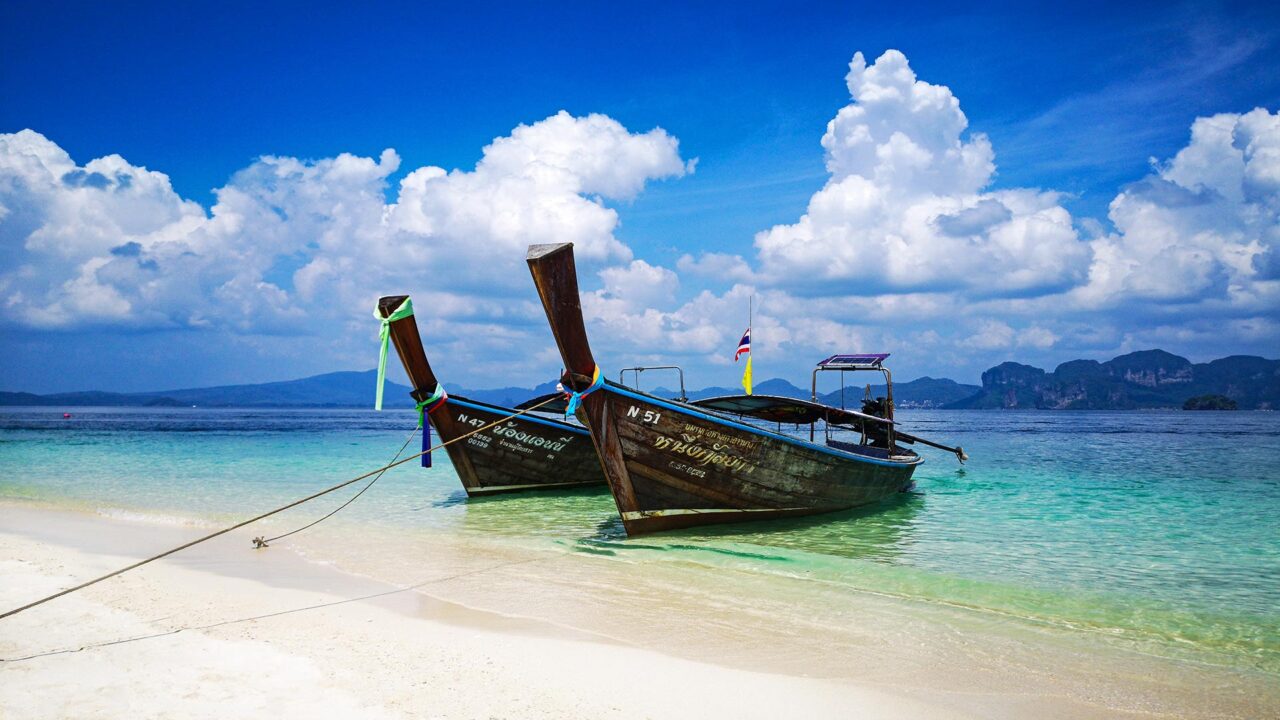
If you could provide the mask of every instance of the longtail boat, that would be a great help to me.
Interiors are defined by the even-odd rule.
[[[387,324],[390,342],[394,345],[413,387],[411,394],[424,418],[424,450],[429,443],[428,422],[443,441],[452,441],[445,448],[467,494],[471,496],[507,492],[595,485],[604,483],[598,458],[585,428],[542,414],[528,413],[513,417],[517,410],[447,394],[429,364],[407,295],[381,297],[377,311]],[[492,423],[498,424],[459,440],[463,436]],[[424,456],[424,464],[429,464],[429,456]]]
[[[569,409],[588,427],[627,533],[632,535],[709,524],[833,512],[879,501],[909,488],[921,457],[897,444],[891,419],[789,398],[762,399],[720,398],[703,405],[662,399],[607,380],[593,357],[583,321],[572,244],[530,245],[527,261],[567,371],[561,381],[570,392]],[[789,423],[821,421],[866,429],[861,443],[830,441],[826,445],[777,432],[734,418],[724,412]],[[960,448],[946,448],[961,456]]]

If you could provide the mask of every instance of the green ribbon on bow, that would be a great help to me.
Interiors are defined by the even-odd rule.
[[[432,395],[425,400],[417,403],[415,408],[418,413],[418,427],[422,429],[425,425],[425,416],[432,411],[448,397],[445,391],[443,384],[438,384]]]
[[[390,325],[394,322],[414,315],[411,299],[406,297],[402,304],[387,317],[383,318],[380,309],[375,307],[374,317],[381,321],[380,336],[380,353],[376,385],[376,393],[375,410],[380,411],[382,408],[387,356],[390,343]]]

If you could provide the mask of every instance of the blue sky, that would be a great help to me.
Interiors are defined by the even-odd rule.
[[[4,390],[134,389],[281,379],[327,370],[365,368],[362,297],[403,289],[440,293],[433,330],[446,337],[439,360],[464,385],[531,383],[555,375],[493,360],[548,341],[528,307],[519,255],[494,277],[474,271],[473,256],[454,252],[462,229],[405,221],[388,242],[422,243],[421,268],[344,252],[374,238],[357,222],[330,215],[327,226],[298,221],[302,193],[271,199],[289,219],[253,278],[225,270],[248,256],[234,242],[263,246],[252,230],[199,229],[171,224],[185,210],[216,218],[217,189],[240,186],[260,200],[299,172],[264,169],[258,158],[296,158],[305,166],[346,154],[375,161],[390,147],[397,157],[352,188],[335,172],[305,180],[397,203],[401,181],[421,167],[474,172],[488,145],[565,110],[572,119],[601,114],[636,139],[658,127],[679,149],[634,167],[625,189],[583,183],[581,197],[617,213],[613,226],[584,219],[600,249],[586,264],[606,360],[661,359],[689,365],[694,384],[733,383],[737,371],[728,358],[746,317],[741,297],[758,293],[766,319],[759,330],[760,363],[796,380],[829,349],[894,351],[900,377],[932,374],[972,381],[986,367],[1008,357],[1043,364],[1158,345],[1200,359],[1277,347],[1273,187],[1266,184],[1270,119],[1280,108],[1280,15],[1270,4],[990,5],[957,13],[945,5],[640,4],[636,5],[387,4],[357,9],[319,4],[150,4],[102,5],[8,2],[0,11],[0,134],[32,129],[79,167],[109,155],[168,178],[143,205],[85,206],[92,187],[73,188],[74,199],[21,194],[33,182],[14,164],[0,200],[0,338],[9,349],[0,363]],[[774,251],[761,247],[756,234],[803,225],[812,199],[853,192],[839,173],[880,178],[903,167],[836,158],[820,144],[838,110],[859,104],[844,80],[855,51],[873,71],[889,49],[900,51],[914,77],[955,97],[968,129],[948,141],[987,157],[977,134],[986,136],[994,171],[942,186],[880,182],[877,201],[894,217],[864,231],[813,215],[815,230],[777,230]],[[881,268],[879,243],[927,211],[932,219],[996,213],[966,241],[985,262],[957,276],[918,264],[913,252],[946,266],[963,245],[906,234],[908,265]],[[187,289],[132,293],[120,264],[127,255],[143,270],[192,274]],[[835,243],[838,271],[782,256],[782,249]],[[1191,141],[1196,118],[1246,115],[1260,107],[1269,115],[1215,126],[1227,139]],[[299,270],[340,265],[367,282],[313,281],[303,293]],[[52,319],[39,314],[93,273],[94,292]],[[887,110],[881,119],[927,134],[947,123],[942,114],[909,118]],[[1241,164],[1248,186],[1239,199],[1216,184],[1231,163]],[[54,151],[26,136],[8,151],[30,157]],[[1013,269],[1007,283],[973,279],[992,263]],[[1170,188],[1199,199],[1195,218],[1173,216],[1190,201],[1171,199]],[[164,263],[176,242],[205,264]],[[590,132],[560,124],[571,140],[617,133],[598,124]],[[270,293],[277,320],[244,310]],[[746,271],[728,272],[698,261],[738,257]],[[329,232],[333,250],[298,239],[307,232]],[[506,187],[497,171],[466,182]],[[106,212],[112,231],[87,241]],[[1220,155],[1255,135],[1239,159]],[[1121,196],[1122,228],[1108,212]],[[1056,226],[1057,234],[1026,229],[1037,222]],[[509,205],[550,201],[539,192]]]

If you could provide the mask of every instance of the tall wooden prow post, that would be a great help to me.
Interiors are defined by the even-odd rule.
[[[527,261],[559,350],[566,365],[565,388],[580,391],[585,389],[592,381],[596,365],[589,343],[582,314],[572,243],[530,245],[528,249]]]
[[[566,369],[562,381],[567,389],[579,393],[588,391],[599,370],[589,345],[582,312],[572,243],[530,245],[528,249],[527,262]],[[603,391],[582,395],[579,414],[588,428],[605,476],[609,483],[620,512],[638,506],[633,485],[624,479],[628,476],[620,444],[614,440],[615,427]],[[600,382],[606,384],[601,371]]]
[[[421,402],[427,399],[436,389],[438,381],[430,366],[423,346],[414,315],[390,323],[390,336],[413,387],[411,393],[416,401]],[[383,296],[378,303],[378,310],[383,318],[389,317],[408,297],[407,295]]]

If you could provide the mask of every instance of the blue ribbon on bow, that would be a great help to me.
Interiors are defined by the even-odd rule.
[[[566,410],[566,415],[574,415],[581,403],[582,398],[597,390],[603,386],[604,382],[603,376],[598,365],[594,369],[592,382],[588,387],[581,391],[570,391],[568,403]]]
[[[418,412],[418,427],[422,429],[422,444],[421,467],[430,468],[432,464],[430,449],[431,445],[431,426],[426,416],[444,404],[448,397],[442,384],[437,383],[436,389],[430,397],[423,401],[417,403],[415,407]]]

